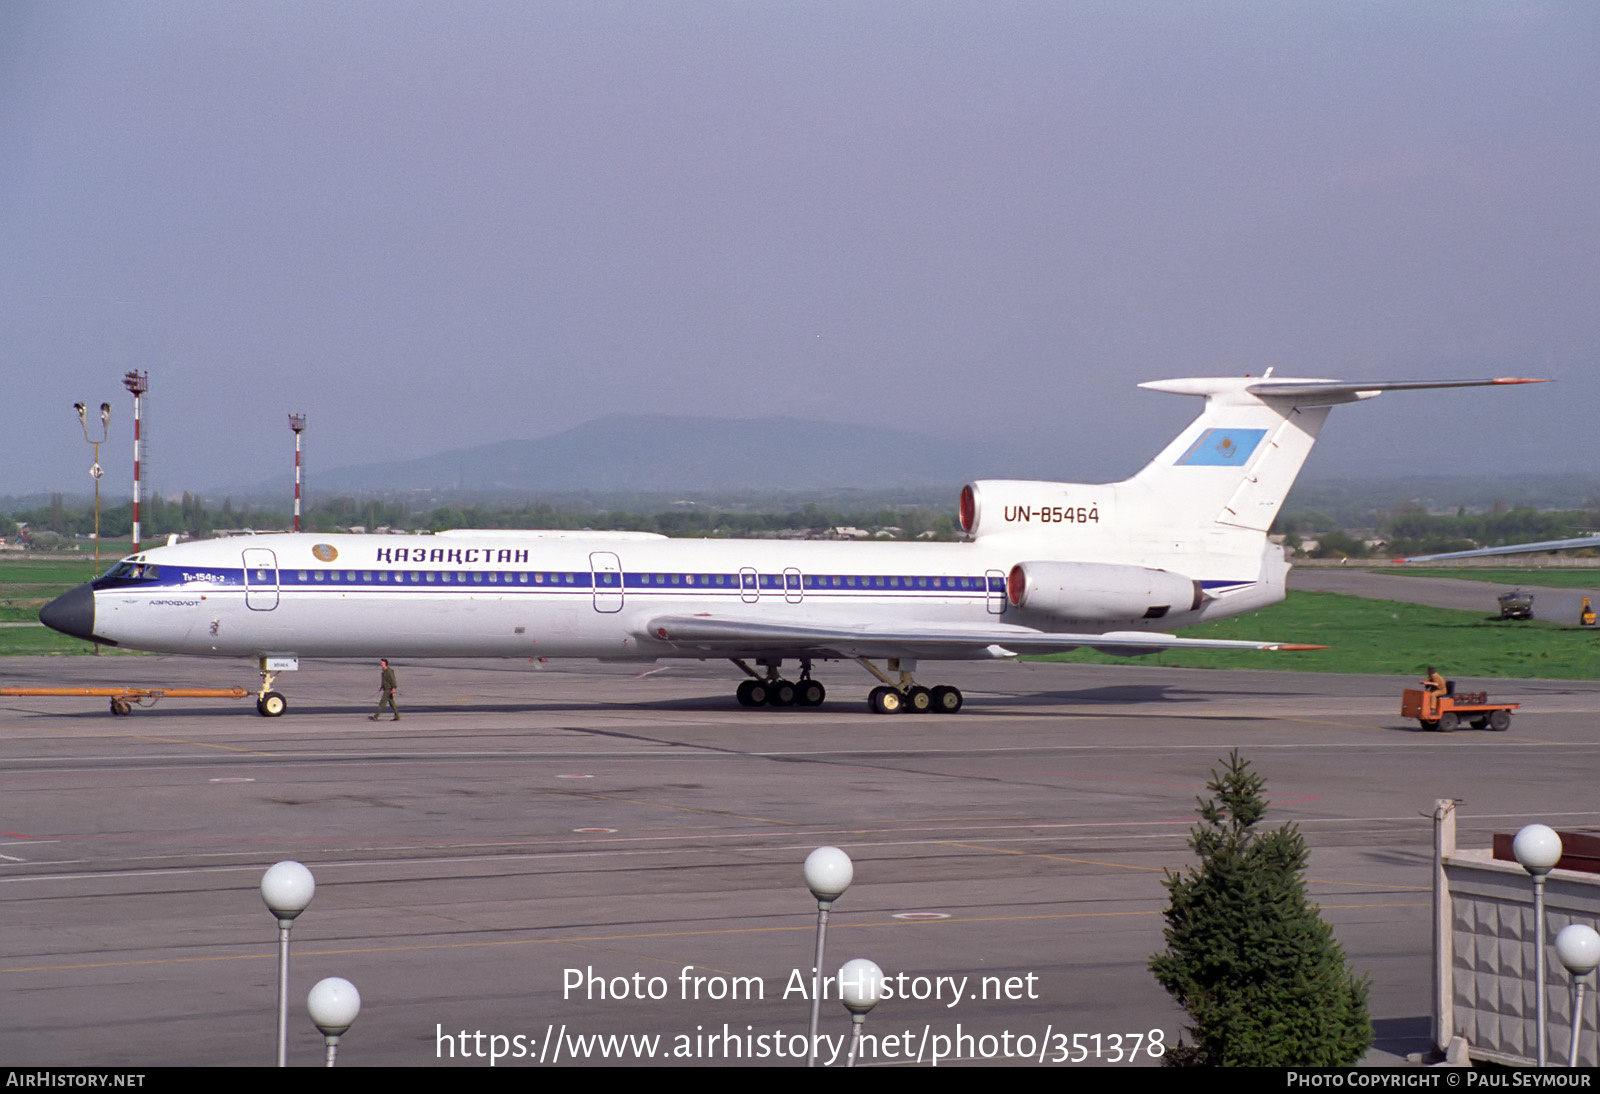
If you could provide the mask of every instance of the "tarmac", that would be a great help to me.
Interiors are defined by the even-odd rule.
[[[1312,849],[1307,884],[1357,971],[1369,976],[1379,1061],[1426,1049],[1430,1003],[1432,808],[1436,798],[1459,798],[1462,847],[1529,823],[1595,825],[1600,682],[1461,681],[1522,705],[1509,732],[1426,733],[1397,715],[1404,677],[1014,663],[927,665],[919,680],[961,686],[968,704],[958,715],[870,715],[864,702],[871,680],[854,665],[819,666],[830,700],[819,710],[740,709],[731,697],[739,673],[725,662],[636,665],[479,661],[399,663],[401,722],[367,720],[377,701],[376,665],[310,661],[277,681],[290,703],[284,718],[259,718],[250,700],[170,700],[114,718],[100,699],[0,699],[0,918],[0,1059],[13,1066],[268,1065],[273,1059],[277,928],[258,891],[268,865],[297,858],[316,873],[317,894],[292,929],[290,1065],[319,1065],[324,1049],[305,1012],[305,993],[323,977],[344,976],[360,989],[363,1010],[339,1045],[340,1065],[509,1067],[557,1063],[794,1065],[804,1038],[817,911],[800,869],[814,847],[835,844],[854,860],[854,882],[830,911],[824,969],[869,956],[903,989],[868,1016],[863,1063],[1156,1065],[1185,1018],[1146,970],[1162,939],[1165,873],[1191,865],[1186,839],[1210,771],[1235,748],[1268,780],[1272,824],[1295,821]],[[7,685],[253,686],[251,666],[178,657],[6,658],[0,671]],[[831,994],[821,1009],[826,1063],[851,1023]]]

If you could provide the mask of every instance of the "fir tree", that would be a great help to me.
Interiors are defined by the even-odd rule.
[[[1264,781],[1235,750],[1207,784],[1211,799],[1199,801],[1199,820],[1188,842],[1200,861],[1187,875],[1169,872],[1164,883],[1171,897],[1164,933],[1168,948],[1151,959],[1151,972],[1192,1018],[1188,1042],[1169,1050],[1164,1062],[1176,1065],[1283,1066],[1348,1066],[1356,1062],[1373,1041],[1366,1009],[1368,982],[1353,976],[1328,924],[1308,901],[1302,876],[1309,855],[1305,842],[1293,822],[1271,830],[1257,830],[1266,812]]]

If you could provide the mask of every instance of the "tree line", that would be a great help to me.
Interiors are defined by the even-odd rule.
[[[674,537],[756,538],[788,531],[822,532],[839,527],[856,527],[872,533],[891,528],[894,538],[917,538],[932,532],[932,538],[949,541],[958,537],[954,513],[923,505],[894,506],[855,512],[832,511],[812,504],[782,512],[731,511],[699,506],[656,511],[590,511],[560,508],[546,503],[441,505],[417,513],[405,502],[335,497],[305,508],[300,525],[304,531],[332,533],[352,529],[438,532],[458,528],[583,530],[598,529],[652,532]],[[198,538],[233,529],[284,530],[293,526],[290,512],[225,500],[219,507],[187,492],[177,499],[156,495],[141,503],[141,537],[148,542],[176,533]],[[68,505],[58,493],[48,505],[0,515],[0,535],[14,535],[18,523],[74,538],[91,536],[96,524],[92,505]],[[100,508],[99,527],[102,539],[127,539],[133,530],[131,501]]]
[[[1455,515],[1430,513],[1420,505],[1408,503],[1377,515],[1372,529],[1348,529],[1322,513],[1283,513],[1272,532],[1284,535],[1287,545],[1298,548],[1311,543],[1316,545],[1305,552],[1311,557],[1365,557],[1428,554],[1576,537],[1600,529],[1600,499],[1594,499],[1582,509],[1541,511],[1531,507],[1496,504],[1488,512],[1468,513],[1459,509]],[[1372,539],[1383,544],[1378,549],[1368,545]]]

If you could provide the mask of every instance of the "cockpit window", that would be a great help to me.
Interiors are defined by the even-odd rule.
[[[160,566],[136,561],[123,561],[112,568],[98,580],[107,582],[114,581],[152,581],[160,578]]]

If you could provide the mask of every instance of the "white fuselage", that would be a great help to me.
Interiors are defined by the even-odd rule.
[[[798,625],[1058,630],[1071,620],[1032,618],[1007,600],[1006,575],[1014,564],[1032,556],[1016,542],[942,544],[781,540],[682,540],[611,533],[457,532],[435,535],[260,535],[184,543],[142,552],[123,563],[136,573],[95,583],[94,633],[110,643],[163,652],[226,656],[293,655],[315,657],[435,656],[652,658],[706,655],[651,638],[647,624],[656,617],[708,615],[723,620]],[[1146,619],[1092,620],[1094,631],[1167,629],[1255,608],[1282,597],[1281,575],[1274,588],[1260,585],[1258,572],[1209,574],[1200,580],[1217,592],[1198,609]]]

